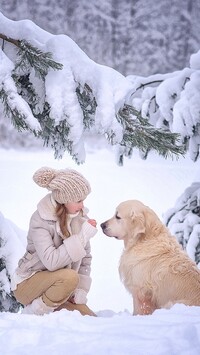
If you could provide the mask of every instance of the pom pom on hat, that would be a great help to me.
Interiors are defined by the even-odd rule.
[[[52,191],[52,195],[55,200],[60,203],[63,204],[70,202],[76,202],[84,200],[91,191],[90,183],[85,179],[83,175],[76,171],[71,169],[57,170],[47,167],[43,167],[37,170],[33,176],[33,181],[41,187],[44,187],[51,191]]]
[[[33,176],[33,179],[37,185],[38,184],[41,187],[48,188],[48,186],[49,184],[56,175],[56,170],[51,168],[45,167],[43,167],[38,170],[37,170]]]

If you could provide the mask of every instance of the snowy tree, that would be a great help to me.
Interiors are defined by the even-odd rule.
[[[0,213],[0,312],[4,311],[17,312],[21,306],[19,302],[17,302],[11,290],[10,279],[17,265],[18,260],[22,256],[25,249],[25,233],[10,221],[8,220]]]
[[[133,89],[133,84],[122,75],[113,69],[108,67],[102,66],[89,59],[86,55],[68,36],[62,35],[55,36],[43,30],[30,21],[12,21],[0,14],[0,38],[2,38],[1,62],[2,68],[0,80],[0,96],[6,117],[10,117],[14,125],[19,129],[31,131],[34,135],[42,138],[46,144],[54,148],[56,158],[62,157],[66,149],[79,164],[85,160],[84,140],[88,132],[106,137],[110,144],[115,145],[118,149],[118,161],[123,162],[123,156],[131,156],[133,148],[138,147],[145,158],[151,149],[155,149],[160,154],[166,157],[171,153],[178,154],[183,154],[183,147],[179,145],[177,132],[172,133],[166,129],[156,129],[144,118],[139,111],[129,104]],[[29,42],[25,41],[28,33]],[[51,53],[55,54],[53,60]]]
[[[148,118],[151,123],[158,127],[167,127],[172,131],[180,133],[182,138],[182,142],[186,147],[192,160],[195,161],[199,158],[200,138],[200,118],[199,114],[200,110],[200,50],[196,53],[191,55],[190,62],[190,67],[186,68],[182,70],[167,74],[157,74],[147,77],[128,76],[134,87],[134,91],[132,94],[132,104],[137,110],[141,112],[142,116]]]
[[[88,2],[88,0],[60,0],[56,1],[52,0],[1,0],[0,9],[4,15],[13,20],[29,19],[47,31],[56,34],[66,34],[76,42],[85,53],[96,62],[110,66],[125,75],[136,73],[145,76],[156,73],[166,73],[173,70],[179,70],[187,65],[190,55],[199,49],[200,43],[198,34],[200,29],[199,17],[200,13],[200,5],[199,0],[161,0],[157,3],[153,0],[124,0],[120,2],[116,0],[92,0]]]
[[[184,192],[178,199],[175,204],[174,208],[169,209],[164,216],[164,221],[167,226],[176,237],[179,242],[187,252],[191,259],[195,261],[200,269],[200,183],[195,181],[191,186],[187,188]]]

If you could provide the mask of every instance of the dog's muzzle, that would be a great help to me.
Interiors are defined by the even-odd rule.
[[[101,227],[103,232],[105,232],[106,228],[107,228],[106,223],[107,222],[104,222],[100,224],[100,228]]]

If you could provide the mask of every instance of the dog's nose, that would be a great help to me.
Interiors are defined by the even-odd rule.
[[[102,229],[102,230],[106,229],[106,222],[101,223],[100,225]]]

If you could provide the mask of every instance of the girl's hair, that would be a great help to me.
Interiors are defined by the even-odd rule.
[[[64,204],[57,203],[56,210],[56,215],[58,218],[59,223],[61,231],[64,237],[64,238],[68,238],[70,235],[70,234],[67,228],[67,212],[66,208]]]

